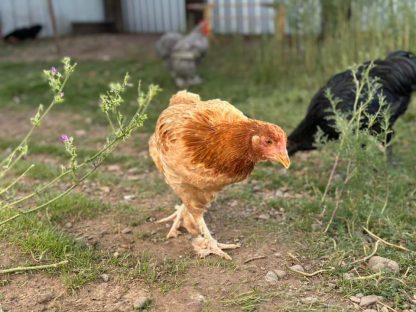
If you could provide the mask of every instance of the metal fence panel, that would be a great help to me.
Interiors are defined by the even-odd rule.
[[[160,33],[171,31],[184,31],[186,27],[185,6],[185,0],[122,0],[122,5],[125,30],[131,32]]]
[[[0,0],[0,22],[3,35],[17,28],[28,26],[35,24],[41,24],[43,28],[39,36],[43,37],[52,36],[52,29],[48,11],[47,0]],[[53,0],[54,9],[56,17],[58,32],[61,34],[66,34],[71,32],[71,22],[81,22],[85,21],[92,22],[99,22],[104,21],[104,8],[102,0]]]

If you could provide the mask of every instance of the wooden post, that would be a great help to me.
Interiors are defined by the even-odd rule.
[[[62,50],[61,52],[60,40],[59,35],[57,29],[56,19],[53,6],[52,0],[48,0],[48,8],[49,14],[51,21],[53,34],[57,53],[60,57],[61,55]]]
[[[124,28],[123,25],[123,18],[121,0],[105,0],[104,2],[105,20],[109,22],[113,22],[115,27],[115,31],[118,32],[122,32]]]
[[[279,3],[277,7],[277,12],[275,12],[275,37],[278,41],[282,41],[284,37],[285,33],[286,13],[286,8],[284,4],[283,3]]]

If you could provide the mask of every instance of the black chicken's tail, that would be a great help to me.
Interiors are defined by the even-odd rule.
[[[293,132],[288,136],[288,142],[287,147],[289,156],[293,156],[296,152],[301,151],[311,150],[315,149],[314,143],[315,137],[316,132],[317,134],[318,127],[317,123],[312,119],[308,116],[306,116]]]

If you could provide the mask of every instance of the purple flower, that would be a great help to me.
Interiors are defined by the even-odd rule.
[[[50,71],[52,75],[54,75],[58,74],[58,70],[54,67],[51,67]]]
[[[68,140],[69,142],[69,137],[65,134],[63,134],[59,136],[59,140],[63,143],[67,142]]]

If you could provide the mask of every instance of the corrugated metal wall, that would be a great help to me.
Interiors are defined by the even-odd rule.
[[[185,0],[122,0],[123,17],[125,30],[131,32],[160,33],[168,31],[184,31],[186,27]]]
[[[209,0],[209,3],[213,4],[213,31],[219,33],[236,33],[249,34],[274,33],[274,23],[275,9],[262,5],[263,4],[270,4],[274,2],[274,0],[247,0],[243,1],[239,0]]]
[[[34,24],[42,24],[43,28],[40,35],[43,37],[52,35],[52,31],[47,4],[47,0],[0,0],[0,19],[3,35],[19,27],[23,27]],[[71,29],[71,22],[84,21],[96,22],[104,20],[104,8],[102,0],[53,0],[57,23],[59,33],[64,34],[70,33]]]
[[[267,6],[276,2],[273,0],[209,0],[209,3],[213,4],[213,28],[214,32],[221,33],[261,34],[272,34],[275,30],[275,15],[278,12],[273,7]],[[304,31],[319,32],[320,24],[320,0],[280,0],[280,3],[284,4],[286,9],[285,18],[285,33],[300,32]],[[307,21],[308,29],[304,29],[305,20]]]

